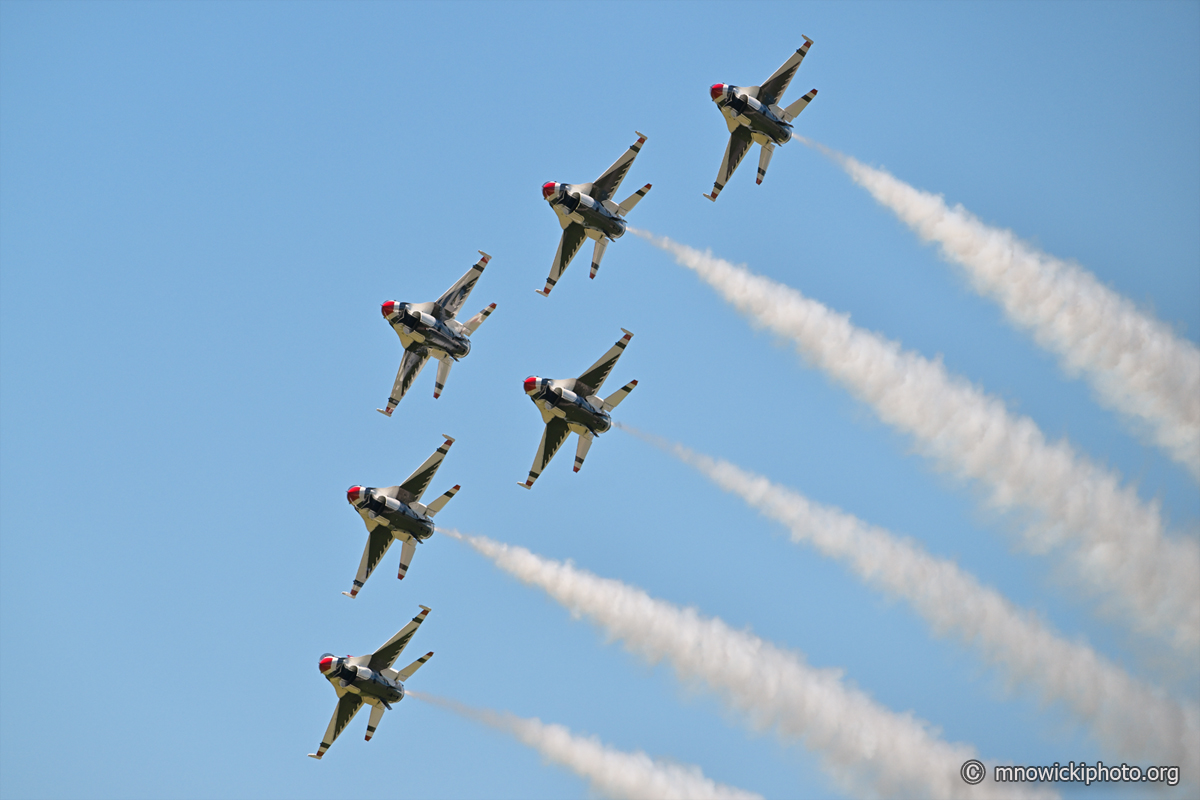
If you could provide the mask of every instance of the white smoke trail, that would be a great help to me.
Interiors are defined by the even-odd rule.
[[[407,692],[411,696],[432,703],[511,735],[538,752],[546,759],[567,768],[587,781],[593,789],[609,797],[633,800],[665,798],[684,800],[762,800],[761,795],[718,783],[706,777],[698,767],[653,759],[643,752],[625,752],[606,745],[597,738],[580,736],[561,725],[544,723],[536,718],[523,718],[511,714],[471,708],[456,702],[424,693]]]
[[[1074,545],[1070,560],[1077,573],[1094,591],[1106,593],[1111,606],[1123,610],[1135,627],[1162,636],[1190,656],[1200,644],[1200,548],[1195,541],[1167,538],[1157,506],[1142,503],[1133,490],[1121,486],[1119,478],[1076,453],[1065,440],[1051,444],[1030,418],[1011,415],[1000,400],[987,395],[964,379],[950,376],[941,364],[900,348],[897,343],[851,325],[848,315],[836,313],[792,288],[752,273],[748,269],[665,238],[630,229],[694,271],[755,324],[792,339],[801,354],[870,405],[882,420],[914,436],[923,450],[949,471],[981,480],[991,488],[992,503],[1002,510],[1024,505],[1042,514],[1040,524],[1026,528],[1026,543],[1039,552],[1068,542]]]
[[[950,633],[981,650],[987,658],[1002,667],[1011,678],[1037,685],[1045,699],[1062,701],[1072,713],[1089,725],[1110,753],[1151,763],[1155,759],[1183,766],[1184,775],[1200,775],[1200,708],[1172,701],[1165,694],[1142,683],[1083,643],[1064,640],[1029,612],[1020,609],[948,560],[933,558],[916,543],[866,523],[838,509],[823,506],[737,466],[617,423],[619,427],[666,451],[697,470],[722,489],[736,495],[765,516],[787,525],[793,542],[810,544],[823,554],[846,562],[862,580],[906,601],[940,633]]]
[[[898,714],[878,705],[865,694],[844,684],[839,670],[812,668],[798,654],[778,648],[746,631],[733,630],[720,619],[703,617],[693,608],[680,608],[616,580],[601,578],[572,565],[542,558],[522,548],[453,532],[517,579],[540,588],[575,615],[584,615],[653,665],[667,659],[682,680],[705,683],[759,727],[774,727],[782,738],[802,741],[819,755],[825,768],[847,791],[859,794],[929,798],[1051,795],[1041,790],[987,781],[971,788],[960,778],[963,762],[976,757],[971,746],[941,741],[925,723],[908,714]]]
[[[918,190],[887,173],[811,141],[805,141],[825,153],[924,240],[939,243],[943,257],[964,267],[977,292],[997,298],[1010,319],[1032,332],[1039,345],[1058,353],[1068,374],[1086,373],[1102,402],[1147,424],[1156,443],[1200,479],[1200,348],[1174,335],[1164,323],[1138,310],[1134,304],[1100,283],[1089,271],[1036,250],[1008,231],[987,226],[959,204],[949,208],[942,197]]]

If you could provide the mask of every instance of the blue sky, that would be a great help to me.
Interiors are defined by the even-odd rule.
[[[751,267],[946,365],[1108,467],[1161,507],[1177,537],[1200,534],[1200,492],[1192,479],[1075,380],[833,164],[795,141],[777,151],[762,187],[748,158],[714,205],[706,201],[728,135],[706,92],[710,83],[760,83],[809,35],[815,42],[786,99],[819,88],[796,131],[892,173],[1087,269],[1195,342],[1200,329],[1200,11],[1197,3],[743,4],[5,4],[0,6],[0,786],[5,797],[241,797],[248,796],[555,797],[587,795],[586,784],[505,737],[412,699],[387,716],[369,745],[357,718],[320,763],[310,760],[335,702],[315,663],[322,652],[365,654],[394,634],[422,603],[434,609],[413,647],[438,653],[411,688],[566,725],[619,747],[700,765],[712,779],[776,797],[837,795],[811,754],[749,728],[716,697],[636,658],[445,536],[422,545],[402,585],[391,553],[355,602],[345,599],[366,535],[343,493],[350,484],[391,485],[406,477],[448,433],[458,440],[430,491],[463,485],[438,522],[574,562],[797,650],[896,711],[909,711],[991,758],[1031,764],[1110,757],[1069,715],[1005,680],[959,643],[935,636],[909,608],[884,598],[664,454],[617,430],[600,438],[577,476],[563,451],[529,493],[521,490],[542,425],[519,385],[527,375],[576,376],[628,328],[636,335],[609,382],[640,381],[616,418],[742,466],[923,544],[1142,677],[1196,700],[1197,676],[1165,670],[1163,649],[1110,621],[1045,558],[1015,548],[1017,521],[984,510],[982,489],[938,470],[864,406],[740,316],[668,256],[631,235],[612,245],[594,282],[582,252],[549,299],[538,297],[560,232],[539,185],[593,180],[643,131],[649,138],[623,188],[655,184],[629,222]],[[494,256],[466,311],[499,304],[436,402],[430,367],[390,420],[380,416],[401,352],[378,304],[436,299],[483,249]]]

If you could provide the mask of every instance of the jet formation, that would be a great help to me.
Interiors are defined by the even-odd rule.
[[[384,302],[380,311],[399,336],[404,352],[386,407],[375,410],[390,417],[430,357],[439,361],[433,398],[441,397],[452,364],[471,353],[471,336],[496,308],[494,302],[462,324],[456,318],[492,256],[479,250],[481,258],[437,300],[429,303]],[[545,426],[528,478],[517,484],[529,490],[571,433],[578,434],[574,471],[579,473],[594,438],[612,428],[611,413],[639,384],[634,379],[604,399],[598,394],[634,335],[622,327],[623,337],[577,378],[553,379],[531,376],[524,381],[524,391],[538,409]],[[380,489],[356,485],[347,490],[347,500],[367,525],[368,539],[350,591],[341,593],[354,599],[395,540],[402,543],[397,579],[404,579],[419,544],[433,537],[434,518],[461,488],[457,484],[426,505],[421,501],[455,439],[444,435],[445,442],[401,484]],[[621,237],[629,227],[625,219],[652,187],[648,183],[618,204],[612,200],[648,137],[636,131],[637,139],[595,182],[579,184],[544,183],[541,193],[558,218],[563,232],[542,295],[547,297],[588,237],[595,241],[590,276],[594,280],[608,243]],[[778,104],[813,42],[805,35],[805,43],[760,86],[712,85],[710,95],[725,119],[731,137],[709,199],[714,202],[754,142],[761,145],[757,182],[761,185],[775,147],[792,139],[792,122],[817,94],[816,88],[782,109]],[[308,755],[319,760],[365,703],[372,707],[365,738],[370,741],[384,713],[405,697],[404,683],[433,655],[431,651],[398,672],[393,665],[431,609],[422,605],[420,614],[372,654],[358,657],[323,654],[317,667],[334,688],[339,701],[317,752]]]
[[[524,381],[524,391],[538,408],[546,425],[527,480],[517,484],[529,489],[572,431],[579,436],[573,472],[579,471],[595,436],[609,430],[612,425],[610,412],[618,406],[638,384],[637,380],[633,380],[603,400],[598,397],[600,389],[634,335],[622,328],[624,335],[597,361],[577,378],[556,380],[531,376]]]
[[[409,680],[414,673],[435,654],[431,651],[399,671],[391,668],[430,611],[427,606],[419,606],[422,610],[401,630],[370,655],[337,657],[330,653],[323,654],[318,663],[319,671],[331,683],[338,698],[338,703],[317,752],[308,754],[310,758],[320,759],[365,703],[372,707],[365,735],[366,742],[371,740],[385,710],[392,710],[393,704],[401,701],[405,695],[403,682]]]
[[[440,396],[452,364],[470,353],[471,345],[469,337],[496,308],[494,302],[463,324],[455,319],[492,256],[478,250],[482,258],[437,300],[431,303],[414,304],[389,301],[382,304],[381,313],[392,326],[400,338],[404,353],[393,387],[385,408],[375,410],[390,417],[430,356],[439,360],[434,393],[435,400]]]
[[[812,90],[785,108],[777,106],[813,42],[805,35],[805,43],[760,86],[741,87],[727,84],[715,84],[710,87],[710,95],[724,117],[731,136],[712,191],[704,196],[714,202],[754,142],[761,146],[756,184],[761,184],[776,146],[787,143],[792,137],[792,120],[800,114],[817,94],[817,89]]]
[[[621,237],[628,227],[624,218],[640,201],[652,187],[649,183],[618,204],[611,200],[633,163],[646,139],[645,135],[635,131],[639,139],[593,183],[575,184],[548,182],[542,186],[542,194],[558,217],[563,232],[545,287],[536,293],[547,297],[587,238],[595,240],[590,276],[594,280],[608,243]]]
[[[352,598],[356,596],[395,539],[403,542],[397,579],[404,579],[418,544],[428,540],[434,533],[433,518],[461,488],[457,484],[427,505],[421,505],[420,501],[455,439],[443,434],[445,441],[421,466],[400,485],[383,488],[373,488],[356,485],[347,490],[347,500],[361,516],[368,530],[368,540],[351,590],[342,594]]]

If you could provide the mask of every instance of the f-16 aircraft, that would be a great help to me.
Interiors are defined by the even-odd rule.
[[[645,135],[635,132],[639,138],[614,164],[592,183],[574,184],[547,182],[542,187],[542,193],[557,215],[563,232],[545,288],[536,292],[544,296],[548,295],[587,238],[595,240],[590,277],[594,280],[608,242],[621,237],[628,226],[623,217],[631,211],[652,187],[649,183],[618,204],[610,198],[615,194],[646,139]]]
[[[711,194],[703,195],[714,202],[754,142],[761,144],[759,164],[756,183],[761,185],[776,145],[787,143],[792,138],[792,120],[797,117],[817,94],[817,89],[812,90],[785,108],[777,106],[813,41],[804,35],[805,43],[760,86],[741,87],[725,84],[715,84],[710,89],[710,96],[723,114],[731,136]]]
[[[615,343],[603,356],[576,379],[555,380],[531,376],[524,381],[524,390],[539,409],[546,426],[527,480],[517,485],[529,489],[572,431],[579,435],[573,472],[579,472],[595,435],[608,431],[612,424],[610,414],[637,385],[638,381],[633,380],[602,401],[597,395],[633,335],[622,327],[624,337]]]
[[[492,256],[478,250],[482,258],[435,302],[414,304],[389,301],[382,304],[381,313],[398,333],[404,350],[404,354],[386,408],[375,410],[390,417],[398,404],[429,358],[433,357],[439,361],[434,393],[435,399],[440,396],[453,362],[467,355],[471,348],[469,337],[496,308],[496,304],[492,303],[464,324],[454,319]]]
[[[347,499],[364,519],[369,535],[359,568],[351,590],[342,594],[354,598],[387,551],[395,538],[403,542],[397,579],[404,579],[418,544],[430,538],[434,531],[433,518],[459,490],[460,486],[456,485],[426,506],[419,501],[431,482],[454,439],[443,434],[445,441],[421,466],[400,485],[383,488],[372,488],[356,485],[347,490]]]
[[[319,661],[319,670],[329,680],[338,696],[338,703],[317,752],[308,754],[312,758],[320,759],[365,702],[372,707],[364,739],[370,741],[385,710],[392,710],[392,705],[403,699],[405,692],[403,684],[426,662],[434,655],[431,651],[398,672],[391,668],[429,612],[429,607],[421,606],[422,612],[371,655],[338,657],[326,652]]]

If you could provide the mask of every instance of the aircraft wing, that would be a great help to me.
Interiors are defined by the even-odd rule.
[[[569,425],[564,419],[556,417],[547,423],[526,483],[519,484],[529,489],[545,467],[552,459],[569,434]]]
[[[429,356],[419,354],[406,350],[404,354],[390,395],[386,405],[386,409],[376,409],[390,417],[392,413],[427,361]]]
[[[593,183],[590,194],[595,200],[600,201],[609,199],[615,194],[646,139],[640,132],[636,132],[639,139],[623,154]]]
[[[596,395],[619,359],[633,335],[629,332],[622,328],[624,336],[619,340],[596,362],[577,378],[579,382],[584,384],[591,390],[591,394]]]
[[[395,496],[399,499],[408,502],[418,502],[435,475],[451,445],[454,443],[454,439],[443,434],[445,441],[421,466],[400,485],[399,490]]]
[[[795,53],[760,86],[757,99],[764,104],[777,104],[784,94],[813,41],[806,38],[806,41]]]
[[[453,318],[462,307],[492,256],[480,251],[481,259],[475,264],[449,289],[436,301],[436,305],[443,309],[446,318]]]
[[[430,611],[429,607],[421,606],[422,610],[408,624],[370,656],[367,667],[373,671],[377,672],[383,669],[391,668],[396,660],[422,623]]]
[[[539,292],[544,295],[548,295],[574,257],[578,252],[586,239],[585,229],[581,224],[572,222],[563,231],[560,241],[545,288]]]
[[[393,540],[393,535],[388,527],[376,526],[371,530],[351,591],[345,594],[353,598],[363,586],[389,548]]]
[[[711,195],[705,195],[715,201],[716,197],[728,181],[750,148],[752,141],[749,129],[740,125],[732,133]]]
[[[359,695],[347,692],[341,696],[317,753],[308,755],[319,760],[353,718],[364,703]]]

